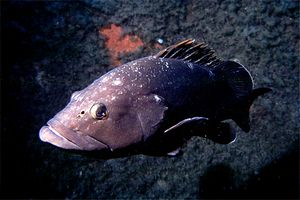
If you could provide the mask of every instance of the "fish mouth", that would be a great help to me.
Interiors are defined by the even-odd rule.
[[[40,130],[39,133],[39,137],[43,142],[47,142],[51,144],[64,149],[77,150],[84,150],[89,151],[96,150],[109,149],[109,146],[103,142],[91,136],[81,133],[72,130],[63,125],[62,123],[57,120],[53,119],[52,119],[47,122],[47,126],[43,126]]]

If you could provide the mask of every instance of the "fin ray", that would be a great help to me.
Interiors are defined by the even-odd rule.
[[[204,43],[196,43],[194,39],[188,39],[183,41],[169,47],[159,52],[154,57],[180,59],[185,61],[204,65],[210,67],[216,66],[211,64],[219,63],[222,61],[221,60],[215,56],[215,52],[211,49]]]

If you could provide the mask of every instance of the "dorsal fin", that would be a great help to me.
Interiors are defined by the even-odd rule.
[[[165,49],[156,54],[155,57],[180,59],[189,62],[205,65],[209,67],[213,67],[221,63],[222,61],[218,58],[215,55],[214,51],[208,47],[205,43],[196,43],[194,39],[187,39],[187,40],[180,42]]]

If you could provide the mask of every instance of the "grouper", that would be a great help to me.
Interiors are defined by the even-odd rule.
[[[50,143],[58,147],[71,150],[98,151],[104,150],[109,152],[120,151],[133,147],[137,151],[142,153],[161,152],[170,155],[176,155],[183,144],[193,136],[199,136],[221,144],[228,144],[235,141],[237,135],[231,123],[235,122],[245,133],[250,131],[249,109],[255,99],[259,96],[272,90],[268,88],[261,88],[253,89],[253,80],[248,70],[241,64],[235,61],[224,61],[217,57],[212,49],[203,43],[198,43],[191,39],[189,39],[164,49],[155,55],[138,59],[115,68],[102,76],[85,88],[72,94],[70,101],[64,109],[59,112],[40,129],[39,136],[42,141]]]

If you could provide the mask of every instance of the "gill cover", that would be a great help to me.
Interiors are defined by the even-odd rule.
[[[157,127],[162,121],[164,118],[165,111],[169,108],[165,105],[164,99],[160,96],[155,94],[152,94],[148,95],[142,96],[138,98],[135,104],[137,115],[137,117],[141,127],[143,135],[143,140],[145,140],[154,133]]]

